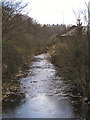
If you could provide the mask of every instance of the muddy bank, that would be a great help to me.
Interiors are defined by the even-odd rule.
[[[3,80],[7,82],[3,82],[2,85],[2,100],[4,101],[13,102],[17,101],[17,99],[13,99],[13,98],[17,98],[17,96],[20,100],[23,96],[24,98],[24,93],[21,92],[21,88],[19,79],[23,77],[26,77],[28,73],[27,72],[27,71],[29,68],[31,60],[30,59],[30,63],[28,60],[28,62],[24,64],[22,69],[20,69],[19,73],[15,75],[12,75],[11,79],[7,80],[5,80],[7,79]]]
[[[32,60],[33,62],[33,59],[34,55],[30,56],[28,56],[26,61],[25,62],[22,66],[22,68],[20,68],[18,73],[16,74],[11,75],[10,79],[7,79],[7,77],[3,75],[6,75],[4,74],[3,74],[2,89],[2,99],[3,101],[14,102],[18,100],[19,99],[14,99],[17,98],[22,99],[24,96],[24,94],[21,90],[21,85],[19,79],[23,77],[23,78],[27,76],[28,73],[27,70],[30,69],[30,64]],[[5,74],[5,69],[4,72]]]

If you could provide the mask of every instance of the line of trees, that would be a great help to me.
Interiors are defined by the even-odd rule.
[[[25,64],[29,58],[30,59],[31,59],[33,55],[48,51],[47,50],[47,46],[50,47],[55,41],[55,43],[58,41],[53,40],[53,43],[51,36],[55,34],[60,32],[60,27],[61,28],[62,28],[62,24],[61,26],[57,25],[58,26],[51,25],[53,26],[48,27],[48,25],[44,25],[42,26],[35,21],[30,17],[27,15],[23,15],[22,13],[23,9],[28,5],[26,3],[23,7],[21,2],[13,2],[9,1],[7,2],[2,2],[2,34],[2,57],[3,75],[3,82],[7,82],[8,81],[18,73],[20,69],[22,69]],[[65,24],[63,28],[66,29]],[[62,33],[64,31],[62,30],[61,30]]]
[[[33,19],[28,17],[26,14],[26,16],[21,14],[22,9],[26,6],[22,7],[20,2],[18,2],[14,4],[11,2],[3,2],[2,5],[2,34],[3,32],[2,39],[2,50],[3,68],[3,81],[4,83],[4,78],[11,79],[12,75],[14,75],[18,73],[20,68],[22,68],[27,59],[27,56],[30,57],[37,51],[37,47],[36,47],[38,40],[36,39],[39,34],[40,26],[39,24],[33,22]],[[36,31],[36,35],[35,33]]]
[[[70,36],[67,36],[59,38],[59,42],[52,46],[49,50],[49,54],[51,54],[51,59],[54,64],[60,68],[59,71],[60,76],[62,76],[66,77],[71,80],[72,85],[75,87],[75,91],[79,92],[80,94],[81,92],[81,95],[87,96],[90,101],[90,83],[87,81],[89,81],[88,72],[88,35],[83,33],[83,28],[81,24],[79,23],[77,27],[76,28],[76,32],[75,30],[74,35]]]

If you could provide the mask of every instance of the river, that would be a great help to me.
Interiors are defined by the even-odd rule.
[[[22,90],[25,94],[25,98],[21,99],[23,100],[18,100],[18,101],[17,105],[15,102],[11,104],[12,103],[8,103],[4,105],[3,106],[3,118],[79,118],[77,117],[85,118],[87,115],[86,111],[83,112],[83,109],[86,109],[82,107],[82,102],[80,102],[80,98],[78,101],[74,95],[74,98],[72,94],[69,90],[70,86],[68,83],[65,83],[64,79],[56,74],[56,69],[54,65],[48,60],[46,58],[48,57],[44,54],[41,54],[34,57],[34,61],[31,62],[30,67],[30,68],[26,77],[20,78],[20,82],[21,84]]]

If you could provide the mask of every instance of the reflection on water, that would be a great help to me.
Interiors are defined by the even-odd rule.
[[[25,78],[21,78],[20,80],[23,93],[25,93],[25,99],[23,99],[15,103],[3,103],[3,117],[8,118],[72,118],[81,116],[81,117],[85,116],[80,113],[78,115],[78,111],[77,109],[75,113],[75,109],[79,107],[81,110],[82,108],[82,106],[77,104],[70,99],[72,98],[70,97],[69,97],[71,93],[67,91],[69,88],[69,84],[65,84],[62,78],[58,76],[55,75],[56,71],[55,68],[52,63],[44,58],[48,57],[44,54],[40,54],[42,55],[35,56],[34,59],[35,59],[31,64],[29,71],[28,69],[28,74]],[[75,106],[77,105],[77,107]]]

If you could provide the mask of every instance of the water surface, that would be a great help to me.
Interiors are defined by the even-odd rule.
[[[80,102],[74,100],[72,101],[71,97],[72,95],[68,90],[70,86],[64,82],[63,78],[59,76],[56,76],[56,70],[54,66],[50,61],[46,59],[48,57],[44,54],[42,54],[34,57],[34,61],[31,63],[30,68],[28,71],[28,75],[24,78],[21,78],[20,81],[22,89],[22,90],[25,94],[25,98],[21,100],[20,100],[16,103],[7,103],[4,105],[3,106],[3,117],[6,118],[70,118],[83,117],[84,115],[84,114],[82,115],[82,107]],[[79,110],[78,108],[79,105]],[[79,111],[80,109],[81,111]]]

